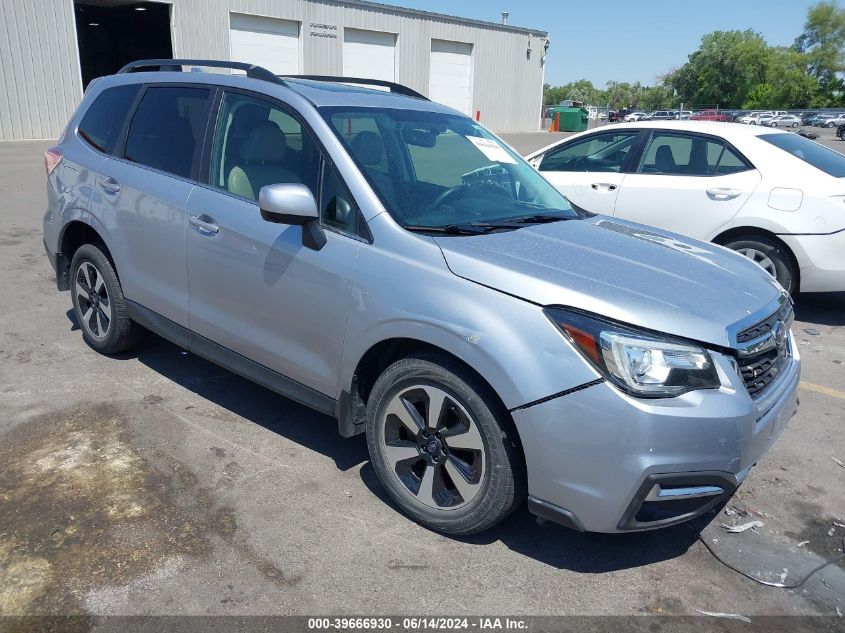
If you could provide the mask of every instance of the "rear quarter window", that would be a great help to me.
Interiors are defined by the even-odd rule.
[[[769,134],[759,135],[760,139],[784,151],[827,174],[837,178],[845,177],[845,158],[842,154],[796,134],[784,133],[782,134]]]
[[[118,140],[128,113],[141,87],[141,84],[129,84],[106,89],[96,97],[85,113],[78,127],[78,134],[87,143],[98,150],[107,153],[112,153]]]

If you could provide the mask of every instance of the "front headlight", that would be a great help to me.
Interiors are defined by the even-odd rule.
[[[582,354],[606,377],[624,391],[639,397],[673,397],[692,390],[718,388],[720,383],[714,364],[707,350],[690,342],[649,332],[643,332],[631,326],[617,324],[582,312],[559,308],[548,308],[545,312]]]

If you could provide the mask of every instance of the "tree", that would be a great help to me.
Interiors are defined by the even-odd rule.
[[[676,92],[680,100],[686,103],[725,106],[737,105],[743,102],[751,89],[756,85],[766,81],[766,60],[769,48],[762,36],[749,29],[745,31],[717,31],[703,36],[698,50],[689,55],[688,62],[665,77],[664,82]]]
[[[544,86],[544,102],[548,105],[556,105],[563,101],[568,99],[583,102],[590,105],[598,105],[604,103],[605,96],[603,91],[596,89],[590,81],[585,79],[581,79],[558,87],[553,87],[548,84]]]
[[[806,55],[808,73],[817,79],[819,87],[819,101],[826,102],[822,105],[838,105],[842,104],[843,82],[836,74],[845,71],[845,9],[840,9],[835,2],[823,1],[813,6],[809,9],[803,33],[795,40],[795,50]]]

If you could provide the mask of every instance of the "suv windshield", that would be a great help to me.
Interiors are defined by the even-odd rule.
[[[471,119],[458,115],[401,109],[324,107],[321,112],[342,142],[388,210],[403,226],[420,230],[461,227],[516,228],[524,224],[582,217],[561,194],[522,159]]]
[[[797,158],[830,175],[837,178],[845,177],[845,156],[834,150],[796,134],[763,134],[759,138],[789,153]]]

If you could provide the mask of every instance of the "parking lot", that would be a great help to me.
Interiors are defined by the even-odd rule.
[[[696,524],[642,534],[612,535],[583,534],[536,522],[523,507],[493,531],[471,538],[447,538],[415,525],[392,506],[376,480],[362,435],[345,441],[337,435],[335,422],[219,368],[152,335],[137,352],[109,359],[87,348],[71,316],[69,294],[59,293],[41,243],[41,220],[45,202],[42,154],[48,142],[0,143],[0,297],[0,385],[0,614],[482,614],[747,614],[845,614],[845,560],[825,568],[795,590],[762,586],[720,563],[698,540],[696,528],[719,557],[753,578],[789,584],[842,549],[845,532],[845,296],[804,296],[797,303],[794,330],[804,362],[800,410],[783,436],[752,473],[725,511]],[[552,142],[558,134],[504,135],[522,153]],[[762,527],[731,535],[720,525],[760,520]],[[826,145],[839,149],[831,130],[821,130]]]
[[[502,135],[507,142],[521,153],[525,155],[534,150],[539,149],[556,141],[575,134],[571,132],[551,132],[537,133],[529,132],[527,133],[515,133]],[[845,152],[845,143],[836,137],[836,128],[829,128],[805,127],[804,130],[811,130],[819,135],[817,142],[841,152]],[[606,126],[611,126],[615,124],[590,119],[588,130]]]

